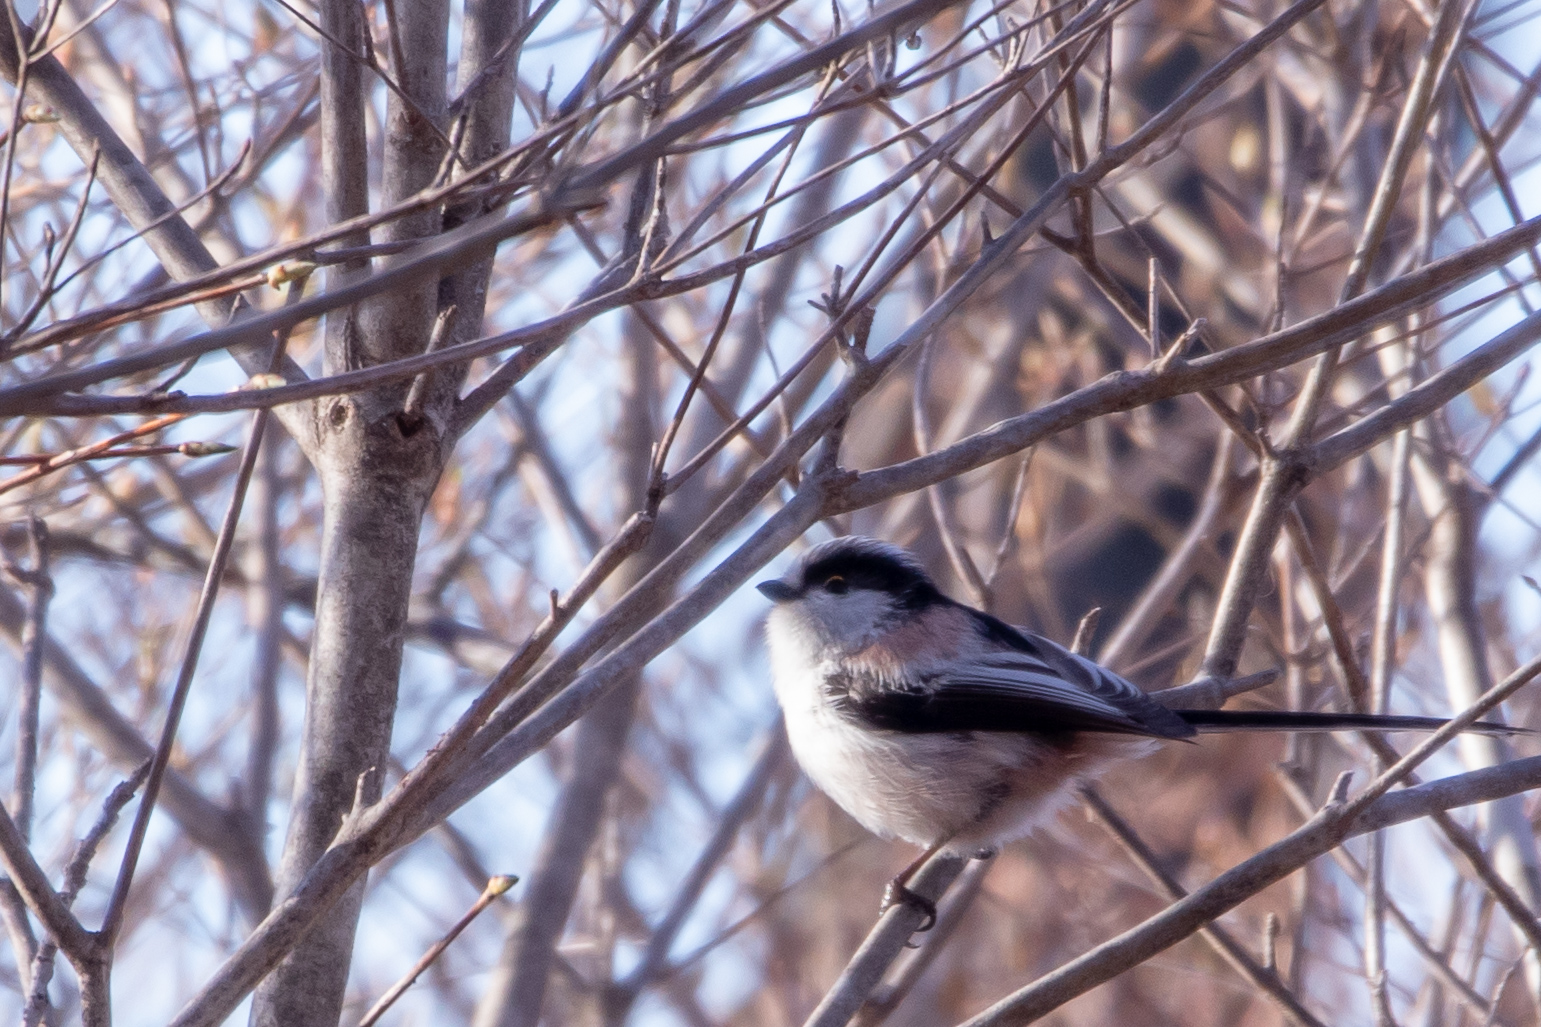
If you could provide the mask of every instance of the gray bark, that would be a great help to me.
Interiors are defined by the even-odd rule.
[[[429,431],[403,437],[394,415],[367,423],[358,404],[339,399],[328,408],[317,467],[324,493],[322,546],[313,641],[306,690],[306,716],[289,829],[277,882],[281,897],[292,891],[327,847],[358,799],[365,806],[379,799],[388,754],[420,518],[439,473],[441,454]],[[257,991],[251,1021],[257,1025],[334,1027],[340,1013],[363,886],[361,880]]]
[[[324,493],[322,539],[304,724],[289,826],[277,880],[280,897],[290,895],[328,846],[349,813],[379,799],[387,765],[421,518],[447,455],[439,431],[410,423],[401,414],[407,383],[399,382],[320,404],[313,461]],[[393,92],[388,104],[384,202],[396,203],[430,185],[442,154],[435,118],[444,110],[447,3],[398,4],[401,66],[393,69],[411,104]],[[367,149],[364,130],[362,68],[342,47],[363,48],[363,8],[343,0],[322,3],[321,24],[333,41],[322,46],[322,160],[328,219],[335,223],[367,212]],[[263,1027],[334,1027],[341,1012],[364,885],[360,879],[327,917],[256,990],[251,1021]],[[373,298],[357,317],[352,309],[335,312],[327,320],[325,362],[329,371],[363,367],[422,352],[435,315],[436,284],[431,278]],[[438,211],[431,209],[391,223],[383,234],[389,240],[417,238],[438,231]],[[367,261],[335,268],[328,283],[339,286],[367,271]]]

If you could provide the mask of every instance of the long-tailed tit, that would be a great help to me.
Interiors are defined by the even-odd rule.
[[[924,846],[925,852],[889,885],[882,908],[903,901],[926,912],[925,930],[934,922],[934,905],[905,887],[910,876],[938,850],[970,855],[1022,836],[1062,805],[1074,786],[1118,759],[1146,754],[1160,741],[1217,731],[1434,730],[1445,721],[1422,717],[1296,712],[1170,709],[1131,682],[1046,638],[1015,627],[943,595],[913,555],[892,544],[852,535],[809,550],[789,577],[756,586],[774,604],[767,627],[775,687],[793,752],[813,782],[869,831]],[[1481,723],[1474,730],[1509,732],[1504,725]]]

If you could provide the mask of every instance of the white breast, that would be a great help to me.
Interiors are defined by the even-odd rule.
[[[836,659],[804,623],[795,608],[784,606],[774,609],[767,624],[775,690],[784,712],[793,754],[815,784],[868,830],[883,837],[898,837],[923,846],[949,840],[960,852],[991,846],[1022,834],[1059,807],[1074,764],[1046,745],[1021,735],[968,732],[909,734],[866,728],[830,706],[824,692],[824,681],[836,667]]]

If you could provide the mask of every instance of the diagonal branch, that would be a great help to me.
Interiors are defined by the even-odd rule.
[[[61,133],[83,162],[97,169],[98,179],[130,224],[145,232],[143,239],[173,278],[191,278],[214,269],[218,264],[189,224],[181,217],[148,170],[96,108],[60,62],[50,54],[35,59],[24,56],[32,40],[17,37],[10,22],[0,18],[0,73],[14,83],[23,72],[22,61],[31,93],[58,113]],[[200,303],[199,311],[208,323],[219,326],[240,313],[242,306],[233,296]],[[265,355],[252,346],[235,345],[230,352],[250,373],[266,369]],[[302,440],[309,438],[299,410],[282,415],[284,426]],[[305,375],[291,360],[282,367],[286,380],[301,380]]]
[[[100,949],[98,938],[81,926],[49,882],[45,873],[33,857],[21,832],[9,813],[0,805],[0,862],[29,908],[68,957],[77,962],[94,959]]]
[[[1236,906],[1351,837],[1472,801],[1489,801],[1495,788],[1510,795],[1541,786],[1541,758],[1517,761],[1498,768],[1500,780],[1465,775],[1388,796],[1387,792],[1417,765],[1541,672],[1541,657],[1536,657],[1520,668],[1401,759],[1352,800],[1345,798],[1347,780],[1341,779],[1330,801],[1300,828],[1131,930],[1102,944],[998,1002],[966,1023],[964,1027],[998,1027],[1028,1023],[1185,939]]]

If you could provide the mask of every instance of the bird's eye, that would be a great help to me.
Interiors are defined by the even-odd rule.
[[[834,575],[827,579],[824,585],[825,590],[833,594],[842,594],[848,591],[848,586],[846,581],[843,576],[838,575]]]

